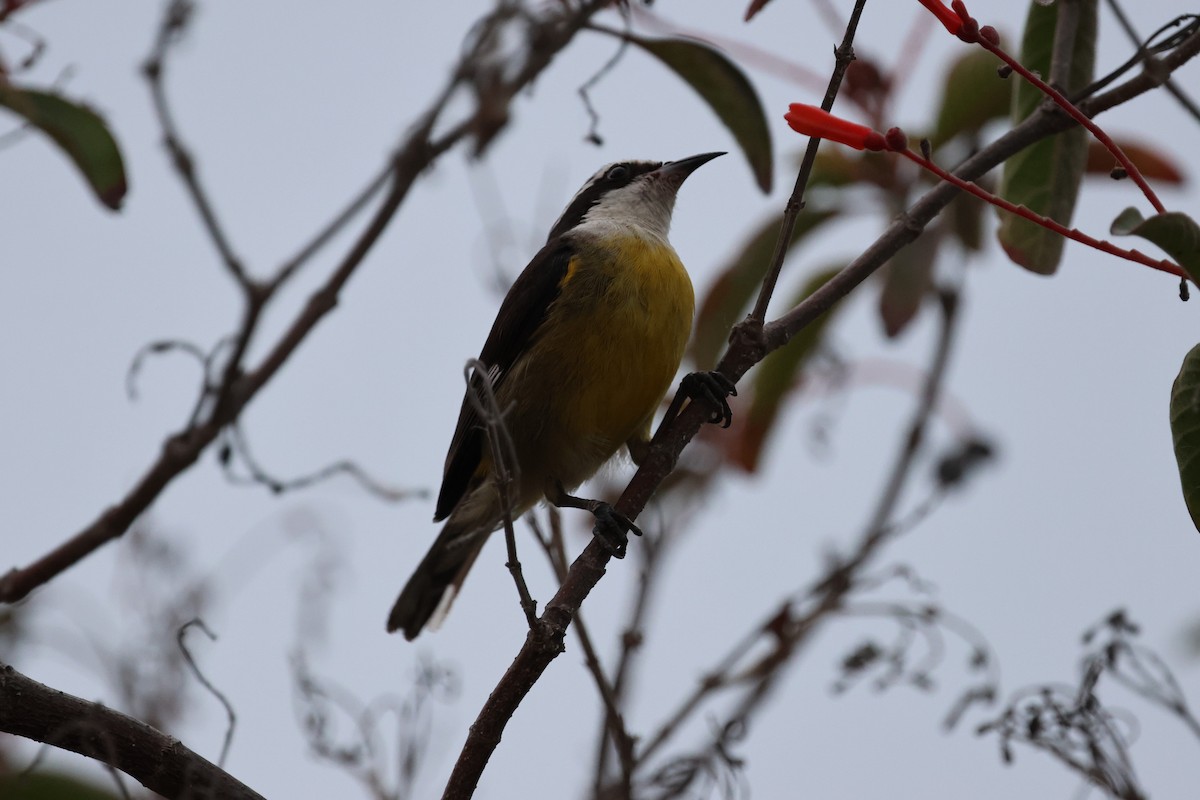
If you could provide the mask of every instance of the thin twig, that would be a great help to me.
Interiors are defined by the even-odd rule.
[[[958,316],[959,296],[957,291],[945,289],[938,293],[941,313],[941,324],[933,359],[922,386],[917,406],[910,421],[903,447],[891,469],[889,481],[880,497],[861,541],[855,553],[843,568],[855,569],[864,564],[879,544],[892,530],[889,523],[910,474],[912,466],[924,440],[926,430],[935,410],[955,337]]]
[[[173,114],[165,83],[164,74],[171,45],[182,37],[194,12],[194,0],[171,0],[164,13],[150,55],[143,66],[143,74],[149,84],[153,106],[173,165],[195,206],[205,230],[226,267],[242,291],[243,303],[242,319],[221,379],[212,393],[207,386],[201,397],[201,408],[210,400],[214,403],[211,416],[219,416],[231,401],[235,382],[240,375],[243,359],[257,328],[262,313],[272,294],[271,290],[251,277],[240,258],[234,252],[229,236],[218,219],[213,201],[199,179],[195,159],[185,144]]]
[[[1196,121],[1200,122],[1200,108],[1192,98],[1187,94],[1183,90],[1174,79],[1168,78],[1163,86]],[[1139,48],[1139,52],[1145,49],[1141,39],[1118,0],[1107,0],[1110,9],[1133,43]]]
[[[606,0],[588,0],[561,13],[549,12],[535,23],[528,35],[528,47],[515,74],[503,73],[504,84],[491,87],[486,106],[480,105],[463,120],[447,127],[440,136],[433,136],[434,127],[449,104],[453,89],[475,55],[473,50],[466,51],[448,84],[409,132],[389,163],[387,194],[341,259],[293,318],[256,367],[243,372],[237,368],[256,314],[249,304],[224,374],[224,384],[214,390],[220,400],[164,441],[161,452],[130,491],[79,532],[24,568],[14,568],[0,578],[0,602],[14,603],[110,541],[121,536],[175,478],[187,470],[276,374],[323,318],[337,306],[342,289],[378,241],[421,174],[444,153],[468,137],[474,137],[478,152],[505,126],[507,117],[497,116],[528,85],[575,36],[588,19],[607,5]],[[164,29],[174,31],[182,22],[164,23]],[[505,12],[499,7],[485,21]],[[254,282],[255,292],[268,289]],[[164,46],[169,39],[160,39],[155,46]]]
[[[948,172],[926,157],[905,148],[893,151],[929,171],[941,179],[988,203],[1052,231],[1065,238],[1081,243],[1099,251],[1125,259],[1180,278],[1188,277],[1186,271],[1179,265],[1169,260],[1155,259],[1136,249],[1118,247],[1110,242],[1093,237],[1075,228],[1069,228],[1050,217],[1035,212],[1023,205],[1017,205],[994,193],[984,189],[972,181],[965,181]]]
[[[793,191],[787,202],[773,254],[756,302],[749,318],[752,322],[760,325],[765,320],[767,309],[776,287],[781,270],[789,248],[798,216],[804,205],[804,196],[821,140],[814,137],[809,140],[794,186]],[[830,111],[839,91],[845,72],[854,58],[853,41],[860,18],[865,5],[865,0],[856,0],[845,30],[841,44],[835,50],[835,64],[821,106],[823,110]]]
[[[331,680],[317,676],[309,667],[304,649],[301,645],[293,651],[290,658],[295,712],[303,734],[313,753],[356,778],[376,800],[402,800],[413,796],[412,789],[431,739],[432,715],[431,700],[455,696],[458,680],[454,672],[443,665],[423,657],[419,658],[412,686],[404,696],[385,694],[364,703],[346,688]],[[381,730],[388,714],[394,718],[395,729]],[[345,733],[342,716],[350,721],[349,731]],[[389,773],[394,771],[395,779],[389,781]]]
[[[194,157],[184,143],[170,106],[165,87],[164,76],[167,54],[171,45],[183,35],[194,11],[192,0],[171,0],[160,25],[149,57],[144,64],[142,71],[150,84],[154,108],[164,135],[164,142],[196,208],[207,232],[226,267],[238,283],[244,287],[251,282],[240,258],[235,254],[227,233],[218,218],[213,203],[198,176]]]
[[[934,608],[936,613],[932,614],[929,605],[908,603],[866,601],[844,605],[839,613],[844,616],[865,616],[912,620],[919,623],[933,622],[955,635],[972,648],[972,667],[987,669],[987,674],[983,684],[993,687],[1000,687],[1000,673],[998,660],[992,655],[990,646],[980,631],[966,619],[943,608]],[[929,671],[926,666],[917,671]],[[927,660],[934,660],[931,653]]]
[[[500,497],[507,552],[507,565],[517,589],[521,607],[530,629],[535,629],[538,623],[536,610],[537,604],[530,594],[517,553],[513,519],[516,502],[513,495],[514,485],[519,482],[519,468],[514,444],[504,418],[505,410],[500,408],[490,379],[488,366],[477,359],[469,359],[464,369],[464,378],[467,385],[467,396],[488,438],[488,452],[491,457],[491,473],[496,490]]]
[[[632,23],[630,14],[625,10],[625,6],[620,6],[624,25],[623,35],[617,34],[619,40],[618,47],[610,58],[576,90],[583,104],[589,119],[589,130],[584,140],[597,146],[603,146],[603,140],[599,133],[600,116],[593,105],[589,93],[602,80],[615,69],[629,48]],[[610,32],[605,28],[589,25],[589,29]]]
[[[744,656],[760,639],[765,631],[770,631],[772,621],[791,615],[791,601],[785,601],[779,609],[767,615],[763,621],[734,643],[714,667],[704,674],[693,689],[666,719],[652,736],[648,737],[644,746],[640,748],[637,755],[639,764],[647,762],[667,742],[711,694],[733,682],[732,671]]]
[[[400,502],[416,497],[424,497],[429,493],[423,489],[407,489],[385,485],[366,472],[362,467],[352,461],[344,459],[329,464],[311,473],[288,479],[277,478],[269,473],[252,453],[240,420],[234,420],[221,433],[220,455],[221,465],[228,481],[237,484],[259,484],[267,487],[275,494],[304,489],[340,475],[347,475],[371,495],[388,502]],[[241,463],[249,474],[245,476],[234,472],[235,463]]]
[[[1193,14],[1184,14],[1163,25],[1140,44],[1132,56],[1120,65],[1112,69],[1105,75],[1095,80],[1072,95],[1071,100],[1076,103],[1101,91],[1133,69],[1140,66],[1147,70],[1154,71],[1157,56],[1169,52],[1183,42],[1200,28],[1200,16]],[[1164,87],[1170,82],[1169,77]]]
[[[1186,709],[1186,702],[1172,673],[1155,653],[1133,641],[1140,629],[1119,609],[1083,634],[1084,645],[1092,645],[1083,662],[1082,675],[1076,686],[1053,683],[1028,686],[1018,691],[1000,716],[977,727],[977,734],[996,734],[1004,762],[1013,761],[1012,743],[1019,743],[1047,753],[1095,787],[1121,800],[1144,800],[1147,795],[1140,786],[1128,748],[1136,733],[1129,729],[1136,722],[1107,708],[1096,693],[1103,676],[1109,676],[1148,702],[1176,713]],[[1093,643],[1093,638],[1102,631],[1106,634],[1104,640]]]
[[[138,350],[131,362],[126,374],[126,395],[131,400],[138,399],[137,381],[146,360],[153,355],[161,355],[174,352],[181,352],[195,358],[202,367],[206,367],[207,359],[207,353],[199,346],[191,342],[180,340],[159,340],[147,344]]]
[[[177,633],[177,642],[187,664],[194,676],[223,706],[227,717],[227,725],[217,766],[223,769],[230,749],[237,722],[236,713],[229,699],[211,683],[200,669],[186,645],[185,636],[188,629],[194,625],[205,633],[211,641],[216,641],[217,637],[205,624],[201,619],[195,618],[181,625]]]
[[[631,782],[634,763],[633,756],[633,740],[627,731],[619,705],[617,691],[606,675],[589,631],[581,614],[577,614],[574,621],[574,630],[584,652],[586,667],[593,678],[605,708],[604,723],[606,738],[610,738],[620,760],[622,772],[621,783],[627,797]],[[544,536],[536,519],[531,516],[529,522],[560,583],[566,579],[569,567],[561,525],[552,524],[550,537]],[[597,776],[596,790],[598,795],[600,784]]]
[[[331,220],[307,243],[301,247],[299,251],[280,266],[268,285],[268,291],[273,292],[288,281],[298,269],[313,257],[335,236],[347,227],[354,217],[366,207],[370,200],[386,187],[391,177],[392,164],[384,164],[375,177],[370,180],[347,205],[342,211]]]
[[[649,611],[652,592],[663,573],[659,566],[662,562],[667,544],[667,533],[659,535],[652,534],[643,538],[642,546],[635,549],[641,558],[638,573],[638,587],[620,638],[620,648],[613,680],[614,703],[619,710],[622,706],[630,684],[636,655],[640,652],[644,636],[645,619]],[[597,791],[602,784],[606,773],[609,750],[603,729],[598,738],[595,777]]]

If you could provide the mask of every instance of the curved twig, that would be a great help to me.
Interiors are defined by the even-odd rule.
[[[223,768],[230,749],[237,721],[235,710],[227,697],[210,682],[200,669],[186,645],[185,636],[188,629],[193,626],[197,627],[205,633],[211,641],[216,641],[216,636],[201,619],[195,618],[183,624],[179,629],[176,636],[179,647],[190,670],[203,687],[221,703],[226,713],[228,722],[219,758],[217,763],[218,767]]]

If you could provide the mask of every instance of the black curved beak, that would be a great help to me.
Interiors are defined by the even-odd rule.
[[[701,154],[679,160],[664,163],[657,171],[664,176],[680,184],[693,172],[704,164],[727,153],[722,151]]]

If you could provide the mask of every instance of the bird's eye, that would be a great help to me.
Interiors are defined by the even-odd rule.
[[[619,164],[610,168],[606,174],[606,179],[610,181],[618,182],[626,180],[629,175],[629,170],[625,165]]]

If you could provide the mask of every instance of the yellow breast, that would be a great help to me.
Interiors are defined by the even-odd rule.
[[[528,479],[550,478],[572,487],[587,479],[631,437],[646,437],[655,412],[675,377],[690,333],[694,309],[694,294],[689,276],[671,246],[659,237],[622,236],[582,241],[561,284],[560,294],[542,327],[545,337],[536,348],[538,363],[523,364],[525,375],[554,374],[555,384],[541,388],[547,394],[536,403],[541,419],[523,421],[522,427],[539,432],[527,441],[516,443],[526,463],[545,465],[547,474]]]

